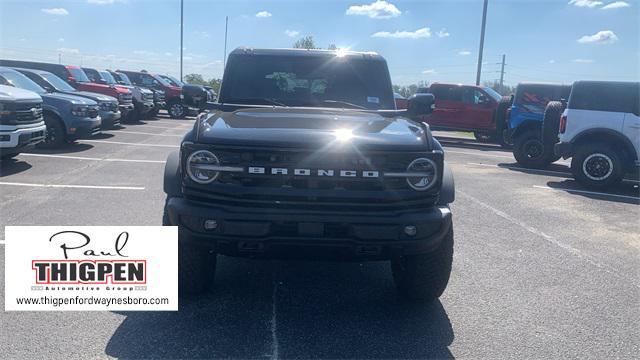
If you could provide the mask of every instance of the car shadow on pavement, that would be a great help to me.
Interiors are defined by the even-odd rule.
[[[483,151],[491,151],[502,152],[510,154],[512,153],[511,149],[502,147],[498,144],[486,143],[479,142],[473,139],[466,139],[450,137],[436,136],[435,138],[444,146],[448,147],[452,147],[466,149],[471,149]]]
[[[610,189],[602,190],[596,190],[588,189],[583,187],[573,179],[568,179],[563,181],[557,182],[551,181],[547,182],[547,187],[557,190],[561,190],[575,196],[580,196],[596,200],[639,205],[640,203],[640,190],[637,183],[625,181]]]
[[[76,153],[86,151],[94,147],[93,145],[84,143],[79,143],[73,142],[75,143],[68,143],[58,148],[43,148],[37,147],[34,149],[25,152],[25,153],[44,154],[63,154]]]
[[[440,301],[425,305],[411,304],[399,300],[392,285],[388,263],[335,263],[313,262],[260,261],[220,257],[215,289],[209,294],[198,298],[180,299],[180,312],[126,312],[126,317],[108,343],[105,352],[108,356],[123,358],[262,358],[266,357],[297,358],[453,358],[448,349],[454,338],[451,323]]]
[[[28,170],[33,166],[26,162],[21,160],[15,159],[11,159],[0,162],[0,178],[20,173]]]
[[[498,167],[506,169],[511,171],[518,172],[526,174],[535,175],[541,175],[554,177],[567,178],[571,178],[572,176],[571,171],[569,167],[565,165],[554,163],[550,165],[543,169],[532,169],[523,167],[516,162],[511,163],[501,163],[497,164]]]

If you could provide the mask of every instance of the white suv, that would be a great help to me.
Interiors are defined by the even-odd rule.
[[[555,146],[555,154],[566,159],[572,157],[571,168],[575,179],[589,187],[602,188],[618,183],[626,173],[638,173],[640,154],[640,82],[621,82],[577,81],[573,85],[567,108],[562,114],[559,127],[559,142]]]

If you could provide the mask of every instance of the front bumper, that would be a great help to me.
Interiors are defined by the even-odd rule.
[[[452,216],[448,206],[437,206],[416,212],[395,213],[391,212],[325,212],[301,210],[264,210],[245,208],[215,206],[178,197],[168,198],[166,205],[170,225],[180,225],[180,241],[193,242],[210,247],[220,254],[232,256],[276,258],[294,258],[372,260],[387,260],[396,256],[429,253],[437,248],[452,226]],[[204,220],[215,220],[217,224],[216,230],[204,230]],[[417,231],[413,237],[404,233],[405,226],[415,226]]]
[[[0,139],[9,139],[4,141],[0,141],[0,152],[3,154],[9,154],[16,153],[27,148],[29,148],[45,140],[46,126],[43,121],[26,127],[18,128],[11,130],[0,130]]]
[[[126,117],[126,116],[129,112],[133,111],[135,107],[133,103],[128,103],[130,104],[120,104],[118,107],[122,115],[122,117]]]
[[[556,156],[560,156],[564,159],[568,159],[566,158],[572,157],[573,153],[572,152],[572,145],[571,143],[563,142],[559,142],[554,145],[554,152]]]
[[[67,132],[69,140],[84,139],[89,138],[101,132],[101,126],[102,120],[99,116],[95,118],[75,118],[67,128]]]
[[[105,129],[110,128],[112,128],[120,124],[120,120],[122,115],[120,111],[101,111],[100,110],[99,115],[102,121],[101,124],[101,128]]]
[[[142,102],[137,104],[139,108],[139,113],[142,114],[146,114],[153,110],[155,105],[153,101],[150,101],[146,102]]]

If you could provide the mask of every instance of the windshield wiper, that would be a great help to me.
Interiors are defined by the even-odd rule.
[[[242,99],[236,99],[225,101],[225,103],[232,104],[262,105],[265,103],[269,105],[280,106],[287,107],[287,105],[276,100],[271,98],[244,98]]]
[[[367,110],[367,108],[359,105],[343,101],[333,100],[323,100],[322,103],[325,104],[333,104],[351,107],[352,108]]]

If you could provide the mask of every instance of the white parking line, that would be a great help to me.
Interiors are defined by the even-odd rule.
[[[468,165],[481,166],[489,167],[502,168],[518,170],[523,170],[532,172],[536,173],[544,174],[559,175],[571,177],[572,175],[571,173],[567,172],[554,171],[548,170],[534,169],[530,169],[521,167],[513,166],[500,166],[492,164],[486,164],[469,162]]]
[[[445,153],[454,153],[459,154],[474,155],[478,155],[492,157],[503,158],[514,159],[513,156],[500,155],[492,154],[488,154],[484,152],[471,152],[459,151],[451,150],[447,149]]]
[[[35,157],[54,158],[67,159],[80,160],[95,161],[118,162],[125,162],[148,163],[164,163],[167,161],[161,160],[125,159],[118,159],[86,157],[72,156],[63,155],[43,154],[25,153],[21,153],[20,156]]]
[[[33,187],[40,187],[63,188],[72,188],[95,189],[123,190],[144,190],[146,187],[124,186],[111,186],[89,185],[75,185],[53,184],[42,184],[28,183],[6,182],[0,182],[0,185],[16,186]]]
[[[153,144],[140,143],[118,142],[114,141],[98,140],[80,140],[80,142],[99,143],[113,144],[122,145],[138,146],[157,147],[178,148],[179,148],[179,145],[175,145]]]
[[[152,124],[154,123],[163,124],[180,125],[192,127],[195,120],[182,120],[182,122],[163,121],[161,120],[152,120],[154,121],[146,122],[146,124]]]
[[[103,131],[105,133],[112,134],[123,133],[132,134],[149,135],[156,136],[175,137],[182,137],[185,135],[171,134],[159,134],[143,132],[132,131],[120,130],[116,130],[115,129],[116,133],[114,133]]]
[[[152,125],[145,124],[141,125],[133,126],[130,127],[124,126],[124,128],[134,128],[139,127],[154,128],[172,130],[177,130],[184,131],[190,129],[187,127],[172,127],[158,126]]]
[[[586,194],[612,197],[636,200],[640,201],[640,197],[622,195],[606,193],[581,190],[568,189],[566,188],[553,188],[546,186],[533,185],[534,188],[557,191],[582,194]]]
[[[0,245],[5,245],[5,240],[0,240]]]

